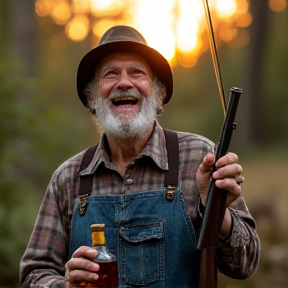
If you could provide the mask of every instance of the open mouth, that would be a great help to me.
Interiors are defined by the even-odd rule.
[[[141,100],[137,97],[133,96],[122,96],[120,97],[116,97],[112,99],[111,100],[112,104],[116,106],[127,105],[134,105],[139,104],[137,103]]]

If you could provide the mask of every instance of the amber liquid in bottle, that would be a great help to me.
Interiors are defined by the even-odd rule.
[[[98,254],[95,260],[100,266],[100,270],[96,273],[100,276],[95,282],[87,282],[79,284],[82,287],[88,287],[99,288],[103,287],[112,288],[118,288],[118,270],[116,256],[109,252],[106,245],[105,232],[105,224],[93,224],[90,226],[92,237],[92,247],[98,251]]]

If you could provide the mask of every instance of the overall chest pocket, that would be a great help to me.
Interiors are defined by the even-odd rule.
[[[165,272],[164,274],[164,221],[162,222],[157,222],[125,226],[121,226],[119,231],[121,240],[121,260],[123,276],[125,283],[139,285],[164,281]]]

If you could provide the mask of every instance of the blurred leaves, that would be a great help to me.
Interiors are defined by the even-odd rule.
[[[0,274],[1,282],[11,284],[11,278],[15,285],[17,282],[17,274],[19,257],[19,253],[22,253],[24,247],[23,238],[23,233],[29,225],[28,218],[23,218],[21,212],[24,208],[23,206],[25,191],[29,191],[28,186],[16,171],[17,164],[14,156],[17,154],[17,142],[28,129],[24,129],[31,120],[28,111],[23,108],[23,104],[17,98],[19,91],[31,92],[35,84],[33,80],[19,77],[21,71],[24,67],[20,62],[8,57],[0,62],[0,131],[1,135],[0,140],[0,189],[1,193],[0,202],[0,260]],[[11,242],[6,240],[11,238]]]
[[[16,94],[19,89],[23,89],[27,82],[22,80],[17,77],[17,73],[14,72],[21,68],[20,63],[12,59],[9,59],[5,61],[1,61],[0,66],[0,107],[1,111],[0,116],[0,132],[1,130],[0,147],[1,151],[9,139],[16,134],[20,133],[21,129],[21,122],[23,122],[24,111],[20,106],[19,108],[19,103],[16,98]]]

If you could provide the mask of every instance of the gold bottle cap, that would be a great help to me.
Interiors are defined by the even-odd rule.
[[[90,226],[91,231],[96,231],[94,232],[100,231],[98,232],[105,231],[105,224],[93,224],[91,225]]]

